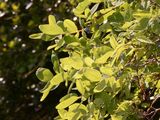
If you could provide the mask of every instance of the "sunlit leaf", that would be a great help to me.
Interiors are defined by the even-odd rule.
[[[84,61],[87,66],[92,66],[93,62],[94,62],[90,57],[86,57],[85,59],[84,57]]]
[[[79,92],[83,95],[85,93],[85,89],[84,88],[81,80],[79,79],[77,79],[76,82],[76,86]]]
[[[68,32],[73,33],[79,32],[78,31],[77,27],[74,22],[68,19],[65,19],[64,22],[64,27],[66,27]]]
[[[79,3],[77,7],[73,10],[74,14],[78,16],[82,14],[87,7],[91,4],[90,0],[84,0],[84,1]]]
[[[69,106],[79,99],[80,98],[76,96],[72,96],[67,99],[59,103],[56,107],[56,109],[63,109]]]
[[[114,48],[115,49],[118,45],[118,43],[113,35],[112,37],[111,35],[109,42],[110,40],[110,43],[113,49]]]
[[[62,28],[56,24],[56,21],[54,16],[50,15],[49,14],[48,20],[49,18],[49,24],[39,25],[39,29],[45,34],[52,35],[57,35],[65,33],[64,32]]]
[[[48,95],[50,91],[53,86],[52,84],[51,86],[50,82],[46,87],[45,85],[45,88],[42,92],[43,94],[40,100],[41,101],[43,101]]]
[[[103,0],[88,0],[93,3],[97,3],[104,2]]]
[[[59,26],[55,24],[54,26],[52,25],[47,24],[43,25],[39,25],[39,29],[45,34],[52,35],[57,35],[65,33],[64,32]]]
[[[92,82],[95,82],[100,81],[102,76],[101,75],[99,71],[95,69],[89,68],[87,68],[84,73],[84,76]]]
[[[66,75],[68,74],[65,73],[59,73],[55,75],[50,81],[51,84],[53,85],[57,85],[64,81],[65,78],[66,80]]]
[[[48,17],[49,25],[54,26],[56,24],[56,20],[54,16],[53,15],[49,15]]]
[[[108,59],[110,57],[113,55],[113,51],[110,51],[104,54],[104,55],[94,61],[96,62],[94,63],[101,64],[105,63]]]
[[[111,76],[112,76],[114,72],[113,73],[113,68],[111,67],[100,67],[100,71],[104,74]]]

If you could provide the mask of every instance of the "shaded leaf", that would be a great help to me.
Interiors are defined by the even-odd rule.
[[[37,33],[29,35],[29,38],[34,39],[41,39],[43,34],[44,33]]]
[[[43,82],[47,82],[53,78],[53,74],[52,73],[49,69],[43,68],[38,68],[36,72],[36,74],[37,78]]]
[[[107,85],[105,81],[106,80],[100,80],[102,81],[98,82],[97,86],[95,87],[93,91],[96,93],[98,92],[102,92],[106,87]]]

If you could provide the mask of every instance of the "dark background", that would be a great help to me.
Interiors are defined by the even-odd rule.
[[[65,88],[61,87],[61,86],[54,91],[50,92],[49,96],[45,100],[44,102],[40,102],[41,93],[39,91],[44,85],[35,77],[35,72],[38,67],[45,67],[51,69],[53,72],[52,65],[50,59],[50,55],[51,51],[46,50],[47,46],[51,44],[50,42],[46,42],[41,40],[32,40],[28,38],[29,35],[35,33],[40,32],[37,25],[47,23],[47,18],[49,14],[55,15],[57,20],[62,20],[66,18],[73,19],[73,15],[72,10],[78,2],[78,0],[76,4],[75,0],[14,0],[0,0],[0,120],[50,120],[54,118],[57,114],[54,108],[60,98],[65,92]]]

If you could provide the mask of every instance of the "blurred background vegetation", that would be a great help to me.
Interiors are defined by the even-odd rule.
[[[57,19],[62,20],[66,18],[72,19],[76,20],[72,13],[72,10],[76,5],[79,1],[75,2],[75,0],[13,0],[0,0],[0,120],[51,120],[57,114],[54,108],[58,101],[65,92],[65,88],[59,87],[57,91],[52,91],[45,101],[43,103],[39,102],[41,94],[39,91],[43,86],[35,76],[35,72],[38,67],[44,67],[52,69],[52,65],[50,59],[50,52],[46,50],[49,42],[45,42],[41,40],[32,40],[28,38],[29,35],[35,33],[39,32],[38,25],[43,23],[47,23],[47,18],[49,14],[55,15]]]

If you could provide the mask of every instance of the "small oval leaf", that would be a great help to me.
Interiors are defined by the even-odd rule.
[[[74,22],[68,19],[67,19],[65,20],[64,21],[64,27],[66,27],[68,32],[73,33],[79,32],[78,31],[77,27]]]
[[[84,76],[92,82],[96,82],[101,80],[101,76],[102,77],[100,72],[98,70],[90,68],[87,68],[84,73]]]
[[[36,74],[37,78],[43,82],[47,82],[53,78],[53,74],[52,73],[49,69],[43,68],[38,68],[36,72]]]
[[[56,109],[63,109],[69,106],[79,99],[79,97],[77,96],[72,96],[67,99],[63,101],[56,106]]]

